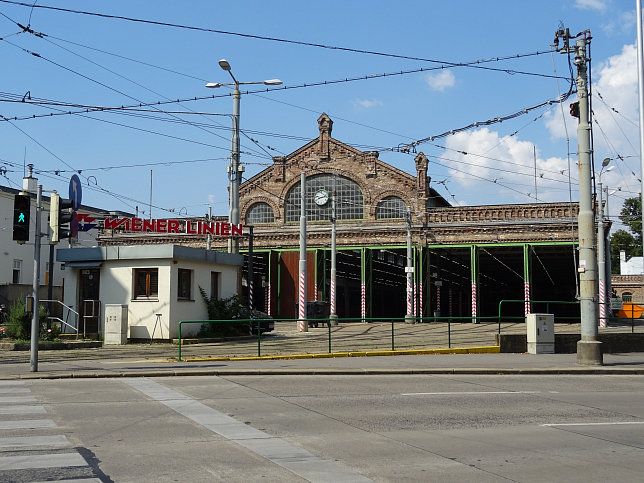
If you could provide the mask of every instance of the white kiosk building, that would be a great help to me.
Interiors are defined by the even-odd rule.
[[[178,337],[178,323],[183,320],[208,320],[207,309],[199,291],[200,286],[209,297],[226,298],[237,293],[240,268],[243,262],[243,256],[198,248],[167,244],[155,245],[117,246],[65,249],[57,249],[57,260],[64,263],[65,273],[64,303],[78,312],[77,326],[81,334],[105,335],[106,313],[111,317],[127,317],[127,322],[109,320],[110,326],[117,325],[127,332],[120,339],[170,339]],[[196,333],[201,327],[197,324],[182,327],[182,336]]]

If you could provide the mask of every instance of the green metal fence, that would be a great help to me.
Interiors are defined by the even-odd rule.
[[[254,339],[255,349],[251,355],[261,357],[270,349],[271,354],[320,353],[332,354],[336,353],[374,351],[389,351],[434,348],[452,348],[455,343],[464,346],[480,345],[493,346],[497,323],[497,317],[478,317],[474,318],[470,317],[416,317],[413,324],[407,323],[405,317],[397,318],[345,318],[337,319],[337,325],[327,318],[306,319],[309,326],[308,332],[300,332],[296,329],[299,319],[275,319],[276,333],[262,333],[260,329],[263,319],[211,320],[185,320],[179,322],[178,333],[178,359],[182,361],[182,348],[185,344],[182,334],[182,326],[194,324],[206,325],[256,324],[257,337],[233,338],[217,343],[219,352],[229,352],[245,350],[244,355],[249,355],[250,342]],[[291,331],[285,331],[283,327],[292,327]],[[318,328],[313,328],[311,324],[317,324]]]

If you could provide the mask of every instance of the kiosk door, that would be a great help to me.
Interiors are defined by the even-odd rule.
[[[97,268],[81,269],[79,301],[80,299],[80,331],[84,335],[98,335],[99,331],[100,311],[99,290],[100,270]]]

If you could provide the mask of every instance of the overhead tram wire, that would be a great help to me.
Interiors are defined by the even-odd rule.
[[[34,52],[17,45],[11,42],[7,42],[7,43],[36,57],[42,59],[83,78],[115,92],[128,98],[135,101],[141,102],[140,100],[108,85],[65,66]],[[65,48],[62,49],[72,53],[95,65],[99,65],[94,62],[83,57]],[[210,131],[205,128],[193,125],[193,127],[197,127],[209,133],[222,138],[224,137]],[[131,82],[131,80],[102,66],[99,66],[114,74]],[[133,82],[137,85],[153,92],[157,95],[159,94],[146,88],[135,82]],[[177,118],[177,116],[170,114],[171,117]],[[53,45],[57,45],[50,41]],[[154,108],[154,105],[150,106]]]
[[[351,79],[347,78],[335,81],[326,81],[310,84],[305,84],[298,86],[283,86],[278,90],[305,87],[310,87],[316,85],[327,85],[340,82],[349,82],[353,81],[371,79],[393,75],[398,75],[410,73],[414,73],[445,68],[445,66],[443,66],[427,69],[425,68],[415,69],[407,71],[403,71],[392,73],[379,74],[359,77]],[[493,122],[487,120],[484,124],[491,124],[495,122],[500,122],[507,119],[510,119],[526,112],[524,109],[524,112],[498,119]],[[247,91],[246,94],[251,94],[259,92],[271,91],[276,89],[263,89],[259,91]],[[466,64],[457,64],[451,63],[448,67],[460,66]],[[518,71],[512,71],[505,69],[503,70],[507,73],[518,73]],[[182,102],[186,102],[198,99],[196,96],[194,99],[187,99]],[[30,117],[20,118],[22,120],[37,117],[33,115]],[[25,29],[31,33],[35,32],[27,27]],[[147,104],[151,106],[159,105],[160,103],[154,104]],[[533,109],[540,106],[536,106],[528,109]],[[206,98],[215,97],[215,96],[209,96],[204,98]],[[475,123],[476,126],[482,123]],[[417,141],[411,144],[419,143]],[[173,101],[165,101],[168,102],[175,102]],[[15,117],[15,120],[20,119]],[[512,58],[518,57],[517,55]],[[141,107],[142,103],[138,106]],[[178,99],[176,102],[180,102]],[[454,131],[450,131],[452,134]],[[204,99],[203,97],[199,99]],[[58,44],[53,43],[54,45]],[[15,47],[22,48],[17,46]],[[220,97],[224,96],[216,96]]]
[[[443,67],[432,67],[430,68],[421,68],[385,73],[342,78],[342,79],[318,81],[310,82],[291,86],[287,85],[283,85],[279,87],[268,87],[254,90],[248,89],[241,93],[245,95],[256,94],[277,91],[282,91],[305,88],[325,86],[343,83],[355,82],[409,74],[439,70],[443,69]],[[151,107],[169,104],[181,103],[220,98],[233,96],[231,92],[226,94],[214,94],[206,96],[197,96],[189,98],[143,103],[125,106],[94,106],[71,104],[68,106],[87,110],[94,110],[98,111],[117,110],[126,108]],[[30,115],[32,116],[16,117],[13,120],[24,120],[41,117],[46,117],[49,115]],[[30,52],[19,46],[13,45],[17,48]],[[556,101],[549,101],[543,104],[553,103]],[[38,102],[28,102],[32,104],[41,104]],[[73,112],[59,114],[73,114]]]
[[[106,194],[124,203],[124,200],[130,200],[143,205],[149,205],[149,203],[131,198],[124,195],[121,195],[96,185],[91,185],[88,177],[82,175],[82,170],[77,170],[68,163],[45,146],[25,131],[9,120],[9,124],[11,125],[56,159],[83,177],[87,182],[87,189],[94,190]],[[166,209],[161,207],[155,207],[155,208],[166,211]],[[4,117],[1,114],[0,117]]]
[[[519,172],[515,170],[499,168],[491,166],[482,166],[478,164],[450,158],[447,158],[443,156],[437,156],[431,155],[427,158],[434,159],[443,161],[447,161],[468,166],[475,167],[483,168],[494,172],[514,174],[520,176],[532,177],[534,174],[527,172]],[[544,177],[539,178],[549,181],[557,183],[567,183],[567,181],[551,178]],[[441,163],[441,167],[442,166],[450,168],[452,167]],[[493,181],[493,179],[486,178],[487,181]],[[520,166],[527,169],[530,167],[524,166]]]
[[[567,93],[562,95],[560,93],[556,99],[548,100],[536,105],[525,108],[508,115],[492,118],[485,121],[478,121],[462,127],[444,132],[436,135],[430,136],[408,143],[402,143],[395,147],[391,147],[386,150],[390,151],[405,152],[415,151],[416,147],[424,143],[428,142],[479,127],[487,126],[499,123],[522,116],[534,110],[555,104],[561,104],[567,100],[573,92],[574,84],[571,80],[569,89]]]
[[[326,49],[330,50],[376,56],[441,64],[446,67],[465,67],[504,72],[513,74],[536,75],[543,77],[551,77],[547,75],[524,72],[500,68],[492,68],[480,64],[512,60],[546,54],[550,51],[541,51],[525,54],[518,54],[492,57],[470,62],[458,63],[412,56],[330,45],[265,36],[200,27],[136,18],[93,12],[42,5],[29,4],[22,2],[10,0],[0,0],[0,2],[32,8],[38,8],[82,15],[94,16],[102,18],[161,26],[233,36],[289,44]],[[28,31],[29,26],[19,26]]]
[[[575,240],[575,227],[574,210],[572,192],[572,175],[571,162],[570,139],[567,123],[567,119],[564,110],[563,103],[561,103],[560,108],[565,130],[567,151],[568,179],[569,206],[570,216],[570,234],[571,240]],[[580,287],[579,278],[576,274],[578,267],[578,254],[574,243],[571,244],[573,266],[575,283],[576,296],[577,300],[580,296]],[[557,72],[553,49],[556,45],[551,45],[550,51],[553,69],[555,76]],[[567,55],[568,66],[571,78],[575,79],[570,55]],[[558,79],[555,79],[556,90],[559,96],[561,95]]]
[[[49,40],[46,35],[43,37],[39,37],[64,50],[75,55],[92,64],[104,69],[112,74],[117,76],[131,83],[167,100],[169,100],[169,98],[135,81],[112,70],[107,68],[101,64],[95,62],[71,50],[61,46],[50,40]],[[172,113],[168,113],[172,117],[177,119],[192,126],[203,130],[218,137],[224,138],[218,134],[212,132],[203,125],[182,119]],[[256,145],[270,157],[270,154],[256,141],[248,137],[243,131],[239,131]],[[214,123],[217,127],[222,126],[218,123]],[[161,113],[165,112],[161,110],[157,110]],[[208,121],[212,121],[210,118]]]
[[[35,32],[31,29],[25,29],[25,30],[46,41],[72,54],[77,56],[90,63],[104,69],[113,74],[159,96],[168,100],[170,99],[137,82],[107,68],[103,65],[95,62],[85,57],[50,40],[50,36],[39,32]],[[241,129],[242,134],[256,145],[270,157],[270,154],[259,142],[251,138]],[[182,122],[205,130],[211,134],[215,134],[206,129],[207,125],[194,123],[191,121],[181,120]],[[173,114],[179,114],[166,111],[158,110],[160,113]],[[199,80],[206,81],[193,76],[192,76],[186,76]],[[163,69],[178,74],[178,72],[167,69]],[[216,123],[214,123],[218,127],[222,126],[220,124]],[[146,65],[152,66],[152,64],[143,63]],[[122,56],[119,57],[133,60]],[[220,137],[217,133],[215,135]]]

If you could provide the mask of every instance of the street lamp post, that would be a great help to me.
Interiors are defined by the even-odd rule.
[[[598,178],[597,190],[599,195],[598,206],[598,243],[597,247],[598,251],[598,264],[599,286],[599,323],[600,327],[606,327],[606,316],[607,310],[606,296],[607,292],[606,287],[606,280],[607,276],[606,269],[606,253],[604,227],[603,192],[601,179],[602,173],[611,171],[615,167],[612,166],[605,170],[604,169],[610,162],[611,158],[605,158],[602,163],[602,167],[599,173]]]
[[[229,180],[229,214],[228,221],[232,224],[240,224],[239,207],[239,190],[243,168],[240,164],[240,128],[239,126],[241,93],[239,89],[239,85],[257,84],[261,84],[274,86],[283,84],[280,79],[272,79],[256,82],[239,82],[232,73],[230,65],[226,59],[221,59],[218,63],[223,70],[228,72],[233,80],[233,83],[218,83],[210,82],[206,84],[206,88],[217,88],[232,85],[234,86],[233,99],[232,129],[231,146],[231,155],[230,166],[227,168]],[[239,253],[239,239],[231,237],[228,242],[228,253]]]

